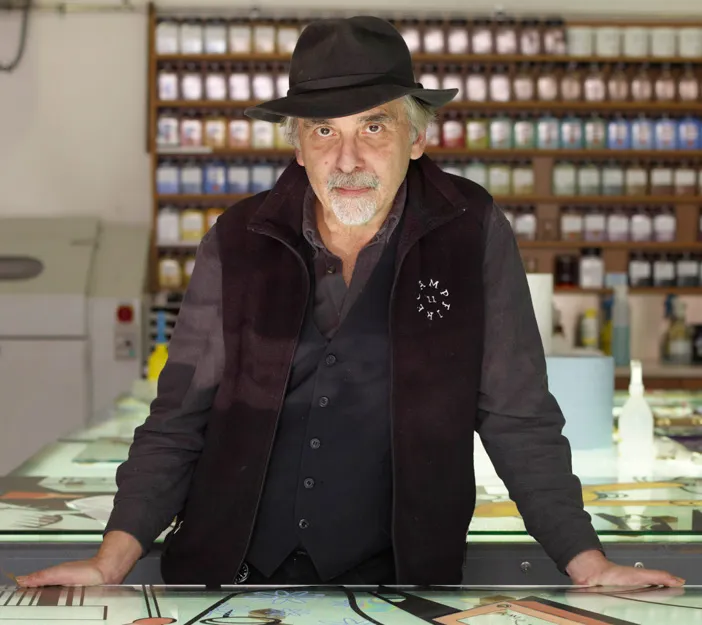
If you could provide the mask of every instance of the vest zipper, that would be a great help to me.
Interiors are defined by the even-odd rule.
[[[394,350],[393,323],[395,303],[395,294],[397,279],[401,272],[405,259],[409,252],[419,241],[424,236],[441,226],[453,220],[457,216],[451,216],[449,218],[438,220],[427,229],[402,255],[398,260],[390,295],[390,317],[388,321],[388,332],[391,349],[390,366],[390,411],[391,433],[390,441],[391,447],[392,481],[392,503],[391,526],[391,538],[393,546],[393,556],[396,576],[395,583],[399,585],[398,575],[399,569],[398,565],[397,552],[395,545],[396,486],[395,479],[395,449],[394,428]]]
[[[272,439],[267,455],[265,470],[263,476],[257,499],[255,513],[242,558],[237,567],[237,573],[244,562],[249,548],[258,514],[260,503],[263,493],[265,487],[265,483],[279,422],[280,416],[285,398],[285,391],[287,388],[292,368],[295,352],[299,343],[299,338],[304,323],[305,315],[303,314],[301,318],[293,347],[293,358],[291,358],[286,376],[285,387],[278,407],[276,421]],[[310,283],[308,270],[303,258],[300,255],[292,246],[281,238],[260,230],[251,228],[251,231],[277,240],[290,250],[302,266],[306,284],[306,294],[305,301],[309,300]]]

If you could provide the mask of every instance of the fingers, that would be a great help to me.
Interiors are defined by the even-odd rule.
[[[53,567],[36,572],[26,576],[18,576],[16,580],[19,586],[26,587],[34,587],[58,585],[68,585],[72,583],[70,576],[65,569],[60,567]]]
[[[651,585],[658,585],[670,587],[679,587],[684,585],[685,581],[684,579],[677,577],[665,571],[653,570],[643,570],[641,573],[644,582]]]

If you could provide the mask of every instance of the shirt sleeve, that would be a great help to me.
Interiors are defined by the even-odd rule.
[[[221,271],[215,226],[204,237],[198,249],[193,273],[182,303],[170,342],[168,360],[158,380],[157,395],[151,406],[150,415],[136,431],[128,458],[117,470],[118,491],[115,497],[113,510],[105,531],[121,530],[134,536],[140,543],[145,553],[149,551],[154,540],[166,529],[183,506],[197,459],[202,451],[209,412],[222,375],[224,360],[221,315]]]
[[[583,551],[602,548],[588,513],[584,510],[581,483],[572,471],[570,444],[561,432],[565,422],[557,402],[548,389],[544,351],[537,325],[525,272],[517,244],[509,223],[499,207],[495,206],[488,217],[484,263],[484,282],[486,325],[483,367],[479,397],[477,430],[496,471],[505,484],[523,519],[527,530],[543,547],[562,572],[573,558]]]

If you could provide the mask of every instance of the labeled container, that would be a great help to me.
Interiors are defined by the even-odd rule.
[[[582,251],[579,266],[579,277],[580,287],[586,289],[595,289],[602,288],[604,284],[605,273],[604,262],[601,254],[601,250],[594,248],[587,248]]]
[[[674,210],[668,207],[664,207],[659,210],[653,219],[653,230],[654,240],[660,242],[671,242],[675,240],[676,236],[677,223]]]
[[[564,208],[561,213],[560,225],[561,239],[565,241],[582,241],[584,234],[584,222],[582,212],[576,208],[571,207],[569,208]]]
[[[507,196],[512,194],[512,170],[510,166],[505,164],[490,164],[488,167],[488,189],[491,194],[498,196]]]
[[[685,117],[678,122],[677,129],[677,148],[681,150],[695,150],[702,149],[702,125],[698,119],[691,117]]]
[[[608,148],[614,150],[626,150],[631,149],[631,127],[629,122],[625,119],[621,117],[617,117],[608,123],[608,139],[607,137]]]
[[[641,252],[637,252],[630,255],[628,271],[629,277],[629,285],[633,288],[643,288],[652,286],[652,269],[651,262],[647,255]]]
[[[597,116],[593,116],[584,122],[585,149],[601,150],[607,148],[607,124],[605,120]]]
[[[587,241],[593,242],[606,240],[607,236],[607,222],[606,215],[603,209],[593,207],[585,211],[583,221],[583,238]]]
[[[650,44],[650,32],[648,28],[644,27],[633,26],[622,28],[623,38],[623,55],[627,57],[638,58],[643,58],[649,56]]]
[[[578,168],[577,181],[578,194],[585,196],[596,196],[601,194],[602,186],[602,169],[593,163],[588,163]]]
[[[643,116],[641,116],[631,121],[631,148],[635,150],[650,150],[654,149],[655,141],[655,129],[653,121]]]
[[[580,118],[568,117],[561,122],[560,128],[561,132],[560,139],[562,149],[574,149],[579,150],[583,148],[584,140],[584,132],[582,120]]]
[[[536,147],[536,124],[528,115],[523,115],[514,122],[514,129],[513,133],[514,137],[514,147],[517,149],[532,149]]]
[[[571,163],[557,163],[553,169],[553,194],[557,196],[573,196],[577,194],[577,168]]]
[[[578,57],[589,57],[594,55],[594,35],[593,28],[586,26],[573,26],[568,28],[567,35],[568,55]]]
[[[624,194],[624,181],[625,179],[624,170],[622,166],[616,162],[610,161],[603,167],[602,184],[602,193],[606,196],[620,196]]]
[[[642,242],[651,241],[653,237],[653,221],[650,213],[645,207],[640,207],[633,210],[630,223],[631,235],[631,240],[637,242]]]
[[[560,148],[560,124],[557,118],[550,116],[543,116],[537,123],[537,133],[538,149],[545,149],[554,150]]]
[[[610,212],[607,218],[607,240],[614,242],[621,242],[628,241],[630,236],[630,222],[629,217],[625,209],[617,207]]]

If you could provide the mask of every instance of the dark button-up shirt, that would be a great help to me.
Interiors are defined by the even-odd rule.
[[[602,548],[583,507],[580,481],[572,474],[569,442],[560,434],[565,420],[547,385],[545,360],[521,257],[510,224],[496,205],[486,215],[483,272],[485,307],[484,351],[477,428],[489,456],[524,519],[527,529],[551,555],[557,551],[557,528],[570,527],[574,543],[567,560],[585,550]],[[145,550],[183,507],[193,470],[202,449],[209,411],[222,376],[224,365],[224,345],[221,312],[221,268],[215,225],[205,236],[197,252],[197,261],[169,348],[169,364],[174,363],[166,384],[159,384],[159,394],[126,463],[118,470],[119,491],[107,530],[122,530],[138,538]],[[562,571],[567,561],[556,561]]]

